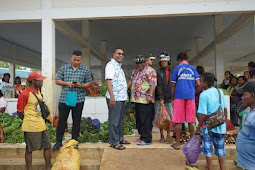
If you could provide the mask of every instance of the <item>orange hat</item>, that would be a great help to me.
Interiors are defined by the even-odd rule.
[[[38,80],[40,81],[45,79],[47,77],[45,77],[41,75],[37,72],[33,72],[29,73],[27,80],[30,81],[35,80],[33,79]]]

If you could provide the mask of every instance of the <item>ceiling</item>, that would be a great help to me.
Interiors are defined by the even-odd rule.
[[[126,55],[125,57],[124,64],[133,64],[133,59],[136,55],[148,52],[156,55],[162,51],[168,51],[173,57],[174,62],[178,53],[187,50],[191,50],[191,58],[196,55],[196,37],[203,37],[203,48],[212,41],[214,37],[214,17],[211,15],[206,15],[202,16],[189,16],[167,17],[141,18],[92,20],[90,29],[91,33],[91,43],[100,50],[100,40],[107,40],[107,57],[110,58],[112,49],[117,48],[115,47],[123,48]],[[10,41],[37,52],[41,54],[41,23],[37,22],[38,23],[0,23],[0,38]],[[254,23],[251,23],[238,32],[228,40],[223,43],[224,55],[224,62],[232,62],[248,54],[255,52],[254,27]],[[56,30],[56,54],[57,58],[63,61],[69,62],[69,58],[73,50],[83,48]],[[223,16],[223,30],[236,19],[240,14],[228,14]],[[79,33],[81,34],[81,21],[67,21],[68,24]],[[214,65],[214,53],[212,52],[205,57],[204,64]]]

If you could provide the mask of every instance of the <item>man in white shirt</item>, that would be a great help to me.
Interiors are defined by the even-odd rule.
[[[125,102],[128,98],[127,93],[127,84],[124,72],[122,68],[121,69],[122,62],[124,58],[124,53],[122,49],[117,48],[113,50],[112,57],[111,61],[108,62],[105,68],[105,77],[107,88],[106,98],[109,112],[108,111],[109,129],[109,142],[111,147],[118,150],[122,150],[126,148],[121,144],[130,144],[129,142],[124,140],[123,134],[123,130],[125,111]]]

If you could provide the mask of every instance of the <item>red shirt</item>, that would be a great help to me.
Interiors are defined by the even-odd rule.
[[[167,69],[165,70],[166,76],[166,82],[168,85],[169,80],[169,76],[170,72],[169,69]]]

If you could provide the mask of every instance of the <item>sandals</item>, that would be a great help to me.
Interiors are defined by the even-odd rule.
[[[111,147],[118,150],[124,150],[126,148],[121,144],[114,145],[112,144],[109,146]]]
[[[121,141],[120,144],[130,144],[130,142],[123,140],[125,141]]]
[[[165,143],[164,137],[163,139],[161,139],[157,142],[161,143]]]
[[[176,150],[180,150],[181,149],[180,146],[176,146],[176,144],[172,144],[171,147],[172,147]]]
[[[140,146],[147,145],[151,145],[151,143],[148,143],[141,140],[140,142],[137,142],[137,145],[142,145]]]
[[[167,137],[165,143],[167,144],[171,144],[171,138],[169,137],[168,139]]]

